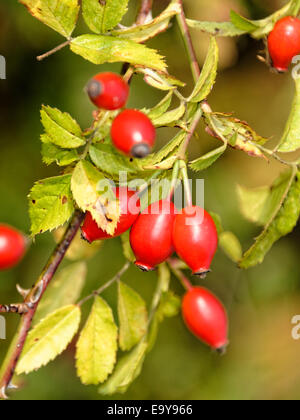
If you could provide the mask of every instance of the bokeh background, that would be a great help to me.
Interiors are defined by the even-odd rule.
[[[300,370],[299,365],[300,343],[291,339],[291,318],[300,312],[300,280],[299,247],[300,231],[298,227],[293,234],[277,243],[262,265],[246,272],[239,271],[220,251],[216,257],[211,274],[206,283],[224,302],[228,310],[231,324],[230,335],[231,344],[226,356],[219,358],[187,332],[180,317],[166,321],[161,327],[156,347],[148,356],[142,374],[125,395],[116,395],[116,399],[284,399],[300,399]],[[85,127],[89,126],[93,109],[83,90],[86,81],[98,71],[109,69],[120,71],[120,65],[96,67],[66,49],[40,63],[34,58],[62,42],[61,37],[31,17],[24,7],[15,1],[0,1],[0,53],[7,58],[7,81],[0,80],[0,221],[11,224],[29,233],[29,222],[26,197],[35,180],[57,174],[56,166],[47,167],[41,163],[39,137],[41,130],[39,115],[41,104],[48,104],[69,112]],[[293,94],[293,84],[290,75],[274,75],[255,58],[262,45],[246,37],[238,40],[220,39],[221,61],[219,76],[210,100],[213,110],[234,113],[240,118],[247,120],[260,134],[270,137],[271,144],[279,140],[288,114]],[[239,211],[236,194],[237,183],[252,187],[270,184],[284,168],[279,164],[249,157],[241,152],[230,150],[215,166],[203,173],[206,185],[206,208],[220,214],[226,229],[231,230],[239,237],[246,250],[259,230],[242,218]],[[13,399],[84,399],[100,399],[96,388],[82,386],[76,377],[72,348],[53,363],[24,379],[24,387],[13,395]],[[40,272],[54,245],[52,234],[46,234],[37,238],[21,265],[11,271],[0,274],[0,303],[18,301],[15,286],[18,282],[24,287],[31,286]],[[231,8],[254,18],[263,17],[286,3],[278,0],[184,0],[188,17],[201,20],[228,20]],[[102,249],[89,263],[89,274],[85,292],[90,291],[107,281],[124,263],[119,240],[112,240],[105,243]],[[170,72],[188,83],[192,82],[182,43],[177,28],[174,24],[168,32],[150,43],[167,56]],[[130,105],[137,107],[152,106],[162,95],[146,85],[137,76],[132,83]],[[124,279],[135,288],[149,301],[155,286],[155,274],[144,275],[132,267]],[[204,126],[199,126],[199,138],[192,142],[191,157],[195,158],[216,146],[218,142],[205,135]],[[208,40],[204,34],[192,32],[200,63],[205,56]],[[0,342],[0,358],[4,356],[7,345],[15,330],[16,315],[7,316],[8,340]],[[162,130],[159,134],[159,145],[163,145],[172,134],[171,130]],[[112,289],[104,295],[115,309],[116,290]],[[131,9],[126,19],[133,19],[139,2],[131,0]],[[156,13],[168,4],[167,0],[154,0]],[[172,287],[179,293],[184,293],[174,278]],[[83,33],[87,29],[81,21],[77,33]]]

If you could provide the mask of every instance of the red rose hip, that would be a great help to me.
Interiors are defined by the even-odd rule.
[[[116,196],[120,203],[121,216],[116,229],[114,235],[110,235],[106,232],[99,228],[97,224],[94,220],[90,212],[87,213],[85,218],[84,223],[81,229],[83,238],[91,243],[97,240],[109,239],[115,237],[122,235],[125,232],[131,227],[138,217],[140,212],[140,201],[138,197],[136,192],[123,187],[119,188],[116,188]]]
[[[215,224],[209,213],[197,206],[192,206],[184,209],[181,214],[177,215],[174,223],[173,234],[173,240],[176,252],[187,264],[192,270],[195,275],[205,276],[210,269],[212,261],[217,249],[218,243],[218,236]]]
[[[26,240],[25,236],[15,229],[9,226],[0,223],[0,270],[4,270],[12,268],[18,264],[22,259],[26,251]]]
[[[212,293],[205,289],[200,287],[194,287],[189,290],[184,297],[182,305],[182,310],[183,318],[188,328],[194,335],[212,348],[221,352],[225,350],[228,343],[228,321],[226,312],[222,304]]]
[[[276,23],[274,28],[269,35],[268,40],[268,48],[269,52],[274,68],[281,72],[286,72],[293,58],[294,57],[300,54],[300,20],[294,17],[289,16],[284,18],[280,20]]]
[[[87,87],[87,92],[92,102],[99,108],[110,110],[116,110],[121,108],[125,106],[128,99],[129,93],[129,88],[128,84],[124,81],[122,77],[114,73],[108,72],[97,74],[88,84]]]
[[[120,113],[113,122],[111,129],[111,136],[114,146],[125,154],[138,158],[146,157],[151,151],[154,145],[156,136],[156,130],[148,116],[137,110],[128,109]]]
[[[146,210],[143,211],[134,224],[131,230],[130,237],[131,246],[137,260],[135,264],[144,271],[153,271],[156,267],[167,259],[173,254],[174,250],[172,238],[172,232],[173,224],[175,219],[176,209],[173,203],[167,200],[163,200],[149,206]]]

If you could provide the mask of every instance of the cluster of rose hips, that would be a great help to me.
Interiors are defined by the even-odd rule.
[[[268,48],[273,67],[280,72],[286,72],[294,57],[300,54],[300,19],[293,17],[289,16],[279,20],[275,25],[274,28],[269,35],[268,40]]]
[[[218,238],[216,227],[212,218],[206,211],[196,207],[188,207],[181,212],[177,211],[173,203],[168,200],[162,200],[151,205],[140,213],[140,204],[137,193],[124,187],[115,188],[115,194],[120,204],[121,215],[115,232],[112,237],[102,230],[93,219],[91,214],[87,212],[82,229],[82,237],[90,242],[116,237],[121,235],[130,229],[130,243],[136,258],[135,264],[144,271],[152,271],[160,264],[167,260],[176,252],[197,275],[204,275],[210,270],[210,266],[217,248]],[[191,331],[200,339],[215,349],[220,349],[225,347],[227,343],[227,319],[225,310],[217,298],[205,289],[198,287],[189,289],[184,299],[182,308],[184,320]],[[134,207],[129,203],[134,202]]]
[[[135,264],[143,271],[154,271],[159,264],[167,261],[175,251],[180,257],[192,270],[194,275],[205,276],[210,269],[211,263],[217,249],[218,237],[216,226],[211,216],[204,210],[195,206],[187,207],[179,213],[171,200],[162,200],[152,204],[140,213],[140,202],[137,193],[125,187],[115,188],[115,196],[119,201],[121,215],[113,237],[98,227],[89,211],[86,215],[82,230],[82,237],[89,242],[117,237],[121,235],[130,229],[130,243],[136,258]],[[184,320],[191,331],[198,337],[215,349],[224,348],[227,344],[227,319],[225,310],[217,298],[205,289],[198,287],[191,287],[184,298],[182,307]],[[111,139],[116,148],[127,155],[140,158],[149,154],[154,144],[156,134],[153,124],[146,115],[136,110],[124,110],[113,121],[111,129]],[[115,110],[125,107],[129,94],[129,88],[121,76],[111,73],[101,73],[94,77],[88,84],[87,89],[88,94],[93,103],[100,109]],[[134,206],[129,204],[134,202]]]

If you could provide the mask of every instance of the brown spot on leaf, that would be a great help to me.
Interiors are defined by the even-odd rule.
[[[36,200],[32,200],[32,204],[36,204]]]
[[[63,205],[67,203],[68,202],[68,198],[65,196],[63,196],[62,199],[62,203]]]

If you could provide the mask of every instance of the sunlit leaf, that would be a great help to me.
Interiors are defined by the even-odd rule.
[[[210,45],[204,65],[200,76],[197,82],[194,90],[190,97],[190,101],[195,102],[200,102],[208,97],[212,89],[216,79],[218,66],[219,54],[218,46],[215,37],[211,37]]]
[[[59,309],[42,320],[29,334],[24,347],[21,358],[17,366],[16,373],[19,375],[23,373],[29,373],[46,365],[53,360],[65,350],[77,332],[79,327],[81,315],[81,311],[79,307],[74,305],[70,305]]]
[[[76,360],[77,373],[83,384],[88,385],[92,384],[96,385],[105,381],[109,375],[113,370],[116,361],[117,347],[117,340],[118,332],[111,309],[105,301],[101,297],[96,297],[94,303],[93,307],[86,324],[80,335],[80,337],[77,343]]]
[[[61,112],[60,110],[47,106],[43,106],[41,113],[41,120],[47,134],[46,142],[50,142],[59,147],[72,149],[73,148],[77,148],[85,144],[85,140],[82,135],[80,127],[77,123],[69,114]]]
[[[28,9],[32,16],[38,19],[59,33],[67,38],[69,38],[74,30],[77,22],[78,14],[80,9],[78,0],[20,0],[21,3],[25,5]]]
[[[59,166],[67,166],[79,159],[78,152],[74,149],[62,149],[53,144],[46,133],[40,137],[42,137],[42,152],[43,162],[48,165],[55,163]]]
[[[90,163],[86,161],[82,161],[77,164],[72,176],[71,186],[74,198],[78,205],[84,212],[89,211],[97,223],[99,227],[111,235],[114,233],[120,216],[120,208],[112,189],[110,182]]]
[[[214,163],[223,155],[227,148],[227,144],[225,144],[219,148],[212,151],[189,163],[189,167],[193,170],[198,172],[204,170],[208,168]]]
[[[152,118],[151,118],[153,123],[156,127],[160,127],[174,125],[181,119],[184,114],[186,110],[185,104],[181,103],[180,106],[170,111],[166,112],[160,116]]]
[[[172,0],[168,7],[158,16],[154,19],[148,23],[141,25],[134,26],[130,28],[122,29],[113,31],[113,35],[132,40],[138,42],[144,42],[154,37],[160,33],[168,29],[169,24],[172,17],[180,13],[180,5],[178,0]]]
[[[155,50],[149,48],[144,45],[135,43],[135,42],[116,37],[95,35],[82,35],[72,40],[70,45],[72,51],[95,64],[99,65],[104,63],[125,62],[135,65],[140,65],[159,70],[164,70],[167,68],[163,57],[158,54]]]
[[[107,0],[103,1],[95,0],[82,0],[82,10],[85,21],[91,30],[99,34],[104,33],[112,29],[118,25],[127,11],[128,0]]]
[[[90,146],[89,152],[91,159],[96,166],[102,171],[106,173],[115,179],[115,177],[118,181],[120,172],[125,172],[128,174],[136,174],[139,169],[134,163],[131,163],[130,158],[124,156],[117,152],[115,148],[110,144],[98,144],[100,145]]]
[[[74,211],[74,205],[70,186],[71,184],[71,175],[57,176],[59,177],[49,178],[35,183],[29,195],[29,212],[31,220],[31,229],[32,235],[46,232],[48,230],[52,230],[66,223],[71,217]]]

